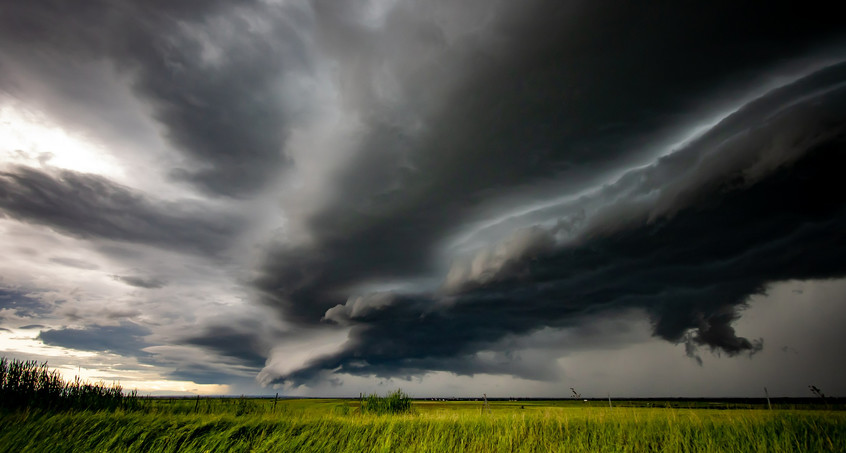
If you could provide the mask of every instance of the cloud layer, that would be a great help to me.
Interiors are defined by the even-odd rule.
[[[635,347],[645,341],[624,326],[632,324],[705,364],[708,350],[730,358],[758,354],[771,341],[737,329],[749,302],[780,282],[846,278],[843,262],[845,200],[838,187],[846,129],[846,37],[836,17],[821,9],[716,2],[670,5],[597,5],[586,2],[420,2],[411,0],[182,2],[66,2],[39,0],[0,6],[0,225],[6,262],[0,268],[0,321],[11,342],[130,358],[156,369],[161,379],[211,384],[313,386],[377,379],[416,379],[448,375],[550,381],[565,373],[556,361],[573,353]],[[31,336],[27,325],[45,326]]]

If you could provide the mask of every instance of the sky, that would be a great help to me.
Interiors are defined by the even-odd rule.
[[[846,393],[846,187],[846,26],[827,8],[807,2],[793,6],[767,2],[627,2],[466,0],[246,0],[242,1],[32,0],[0,2],[0,355],[46,362],[68,377],[115,382],[144,394],[346,396],[402,389],[413,396],[568,397],[572,386],[585,397],[700,397],[755,396],[811,396],[809,384],[832,396]]]

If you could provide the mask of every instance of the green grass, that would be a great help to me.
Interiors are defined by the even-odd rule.
[[[412,412],[412,402],[410,397],[399,389],[383,397],[376,394],[372,394],[364,398],[360,404],[360,412],[363,413],[380,415],[391,414],[403,414]]]
[[[103,382],[90,383],[81,381],[78,377],[70,382],[63,380],[57,371],[49,369],[46,362],[41,364],[34,361],[9,360],[0,356],[0,409],[6,410],[23,409],[66,410],[109,410],[134,408],[139,400],[135,391],[125,393],[119,384],[107,385]]]
[[[612,409],[566,401],[544,402],[490,402],[491,412],[482,412],[481,402],[414,402],[411,415],[381,415],[361,414],[358,400],[281,400],[274,405],[273,400],[211,399],[191,400],[149,400],[141,410],[105,412],[79,411],[60,412],[19,411],[0,414],[0,452],[35,451],[100,451],[104,452],[147,451],[166,452],[285,451],[382,452],[404,451],[461,452],[542,451],[616,451],[745,452],[843,451],[846,440],[846,413],[840,411],[735,409],[736,410],[616,407]]]

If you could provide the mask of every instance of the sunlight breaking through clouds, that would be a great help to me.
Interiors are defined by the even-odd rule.
[[[120,180],[124,175],[124,170],[102,146],[85,137],[77,136],[50,122],[46,117],[39,113],[20,109],[16,104],[7,103],[0,106],[0,148],[3,153],[3,163],[25,165],[38,168],[53,167],[88,173],[92,173]]]

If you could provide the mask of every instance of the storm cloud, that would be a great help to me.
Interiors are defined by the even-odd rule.
[[[0,264],[0,313],[15,323],[45,325],[36,341],[46,346],[140,358],[164,379],[245,386],[244,378],[298,392],[375,379],[497,379],[551,382],[569,373],[560,358],[656,343],[677,348],[678,360],[709,367],[710,358],[759,357],[779,341],[740,327],[753,299],[762,311],[773,287],[846,278],[846,199],[840,185],[846,141],[846,34],[838,18],[824,7],[724,2],[650,4],[526,1],[425,2],[413,0],[177,2],[35,0],[0,5],[0,224],[6,263]]]
[[[68,171],[50,172],[27,168],[16,168],[12,171],[0,173],[0,206],[8,216],[45,225],[82,238],[103,239],[141,243],[163,247],[173,247],[196,253],[213,255],[226,247],[228,240],[238,228],[234,221],[223,215],[207,218],[202,206],[196,203],[154,202],[143,195],[99,176]],[[65,265],[88,266],[65,260]]]
[[[86,351],[106,352],[126,356],[135,357],[147,355],[142,349],[151,345],[144,341],[143,337],[152,333],[149,329],[140,325],[129,322],[124,322],[119,325],[113,326],[94,325],[79,329],[70,328],[45,330],[41,331],[38,338],[46,344],[59,346]]]
[[[701,102],[705,85],[726,98],[762,81],[748,68],[776,64],[785,47],[760,49],[762,41],[800,49],[819,39],[825,23],[796,23],[789,38],[768,22],[745,21],[754,11],[732,11],[716,40],[707,30],[722,10],[719,6],[660,12],[648,9],[600,11],[583,4],[552,5],[532,2],[517,9],[506,5],[488,10],[483,30],[454,31],[440,14],[461,16],[462,6],[439,5],[444,9],[405,4],[386,18],[385,30],[393,39],[381,40],[372,65],[355,65],[343,94],[366,114],[367,126],[353,162],[326,184],[324,206],[301,220],[311,239],[308,246],[285,245],[269,258],[257,287],[267,292],[268,303],[279,305],[291,317],[306,323],[346,298],[337,292],[362,280],[392,280],[434,271],[438,245],[464,223],[506,205],[536,202],[539,198],[583,190],[617,166],[649,158],[648,144],[669,127],[693,122],[688,108]],[[333,7],[323,4],[325,20],[340,21],[327,40],[342,58],[351,47],[369,44],[375,37]],[[382,67],[397,87],[389,100],[360,94],[374,91]],[[413,40],[425,57],[392,54],[391,43]],[[427,76],[443,83],[421,83]],[[624,38],[637,33],[638,39]]]
[[[672,342],[690,341],[729,353],[753,352],[762,346],[761,341],[737,336],[731,324],[740,316],[748,296],[763,292],[767,283],[784,280],[841,277],[846,269],[839,257],[839,247],[844,246],[844,198],[831,193],[831,182],[837,179],[845,142],[841,139],[812,151],[807,158],[764,182],[745,190],[730,190],[700,206],[690,207],[665,220],[515,260],[490,280],[445,299],[379,295],[379,302],[363,308],[360,297],[328,311],[326,319],[335,320],[343,306],[345,323],[355,326],[343,352],[316,362],[288,379],[304,379],[312,369],[339,369],[343,372],[384,375],[422,372],[429,368],[468,373],[485,372],[462,361],[462,368],[439,368],[440,359],[470,355],[509,334],[525,334],[543,327],[577,326],[585,316],[627,308],[642,308],[652,316],[654,334]]]
[[[428,42],[446,37],[429,33],[421,43],[435,47],[438,63],[455,65],[460,77],[449,103],[432,111],[428,105],[407,114],[426,125],[407,133],[400,124],[386,125],[377,114],[360,150],[362,158],[344,172],[334,203],[306,220],[312,239],[307,246],[283,247],[270,257],[257,284],[267,302],[298,322],[334,321],[354,328],[342,352],[305,368],[389,376],[438,368],[432,362],[473,353],[508,334],[526,334],[546,326],[564,327],[598,311],[641,307],[651,315],[656,336],[675,342],[685,341],[733,354],[761,349],[762,341],[737,336],[732,326],[748,296],[762,292],[768,283],[785,279],[841,276],[843,271],[832,255],[810,253],[813,262],[796,264],[786,252],[812,247],[817,234],[829,236],[829,244],[838,239],[840,198],[821,187],[802,188],[804,179],[835,181],[837,174],[807,175],[817,165],[837,165],[836,149],[842,145],[844,67],[821,65],[738,105],[724,99],[715,124],[696,124],[687,117],[687,104],[701,101],[701,85],[742,93],[757,81],[749,67],[775,64],[774,55],[760,49],[758,39],[800,47],[819,38],[811,24],[799,23],[791,39],[761,23],[754,33],[722,23],[727,33],[715,41],[704,29],[713,25],[702,18],[718,11],[682,11],[663,22],[647,9],[604,14],[579,4],[569,8],[527,7],[523,15],[494,17],[489,32],[510,38],[496,53],[480,55],[476,67],[462,67],[467,60],[449,54],[484,50]],[[438,262],[445,237],[462,235],[458,226],[492,214],[501,218],[468,235],[480,251],[456,257],[448,272]],[[702,130],[664,151],[649,145],[669,123]],[[646,161],[595,190],[596,175],[613,175],[612,167]],[[415,292],[395,292],[390,285],[397,281],[421,282],[431,279]],[[804,211],[808,199],[832,204],[827,214]],[[641,30],[639,39],[615,41],[623,30]],[[578,46],[557,34],[578,31]],[[360,293],[385,281],[386,292]],[[440,271],[443,283],[438,290],[430,282]],[[813,225],[814,215],[824,215],[826,225]],[[572,30],[559,24],[583,18]],[[579,193],[570,202],[558,201],[566,193]],[[406,21],[402,11],[387,20]]]
[[[177,4],[132,1],[108,2],[95,1],[80,5],[68,5],[60,1],[43,0],[19,5],[6,4],[1,7],[4,51],[21,67],[9,74],[30,70],[44,71],[59,63],[94,63],[103,59],[109,60],[115,69],[133,80],[132,88],[150,108],[176,150],[183,154],[185,165],[171,169],[171,177],[188,182],[211,194],[243,197],[254,193],[278,172],[285,161],[283,150],[288,118],[295,109],[287,105],[284,75],[289,68],[308,73],[308,65],[296,22],[309,19],[292,8],[267,8],[259,2],[181,2]],[[58,77],[51,82],[73,92],[78,82]],[[21,82],[8,75],[4,87],[14,93]]]

